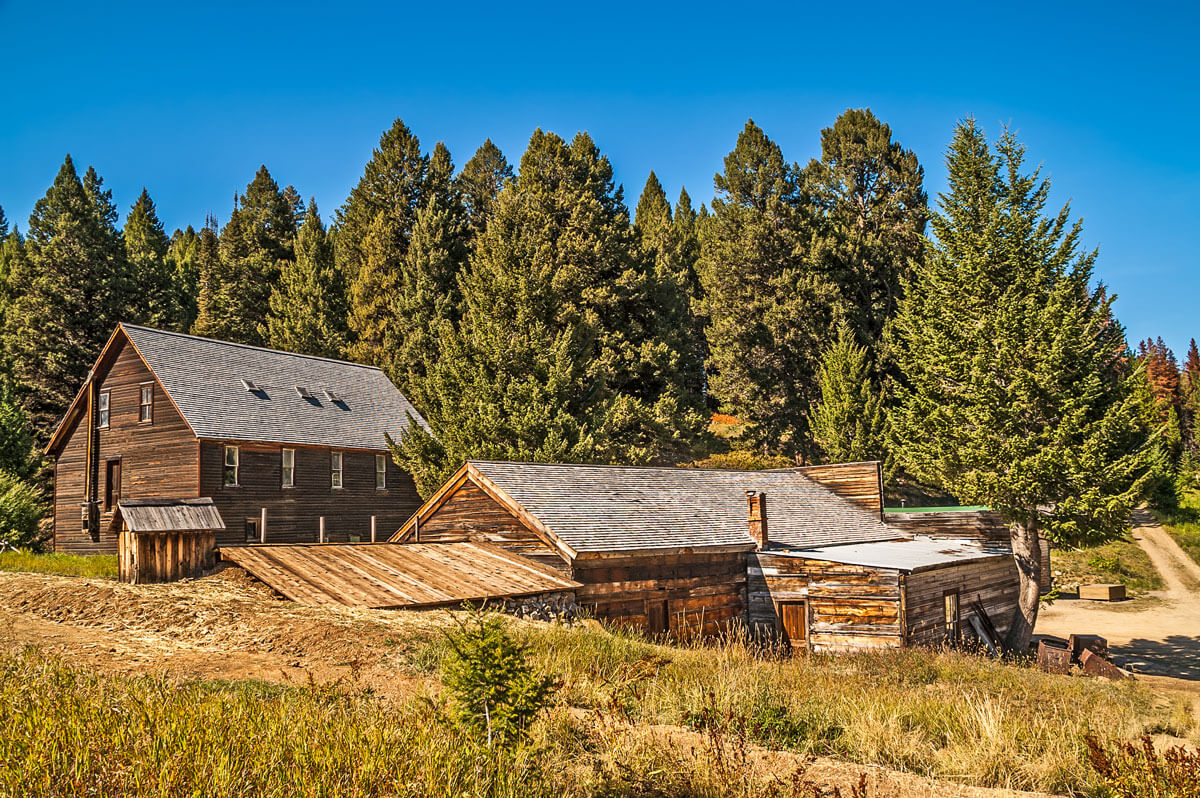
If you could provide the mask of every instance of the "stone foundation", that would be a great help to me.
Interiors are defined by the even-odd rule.
[[[575,600],[574,591],[561,591],[530,596],[505,599],[494,605],[504,613],[523,619],[550,622],[555,621],[570,625],[579,618],[579,608]]]

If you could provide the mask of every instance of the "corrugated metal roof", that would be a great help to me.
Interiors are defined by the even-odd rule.
[[[291,600],[307,604],[391,608],[454,605],[469,601],[567,591],[582,586],[554,569],[489,544],[476,542],[417,544],[341,544],[237,546],[220,548],[221,559],[240,566]]]
[[[222,518],[211,498],[191,499],[165,499],[127,500],[119,503],[113,516],[112,524],[115,528],[123,521],[133,532],[211,531],[222,530],[226,528]]]
[[[1002,543],[974,540],[918,537],[911,539],[824,546],[801,549],[794,548],[773,554],[910,572],[927,568],[1011,555],[1010,547]]]
[[[249,440],[277,443],[382,450],[386,449],[385,432],[397,440],[407,427],[410,414],[425,428],[426,422],[380,369],[358,364],[243,345],[123,323],[123,329],[199,438]],[[307,389],[312,398],[303,398],[298,388]],[[250,382],[258,391],[249,391],[243,381]],[[334,402],[324,392],[328,390],[338,398]]]
[[[471,461],[471,465],[578,553],[727,546],[753,546],[748,530],[746,490],[765,492],[769,541],[790,547],[891,539],[904,535],[884,526],[879,519],[798,472],[790,469],[763,471],[724,471],[700,469]]]

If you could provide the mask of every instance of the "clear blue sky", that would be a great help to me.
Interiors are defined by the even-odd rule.
[[[264,162],[279,181],[316,197],[326,217],[345,199],[382,131],[399,116],[429,145],[444,139],[460,166],[489,135],[515,164],[531,131],[538,126],[566,135],[586,129],[612,160],[631,206],[653,168],[673,198],[684,184],[697,203],[712,198],[712,178],[748,116],[754,118],[792,159],[805,162],[819,151],[819,131],[849,106],[869,106],[924,163],[931,197],[944,187],[943,153],[956,120],[973,114],[993,136],[1010,123],[1054,182],[1056,203],[1071,199],[1089,245],[1100,247],[1099,276],[1119,294],[1118,312],[1132,339],[1161,334],[1178,354],[1200,330],[1200,224],[1200,6],[1194,3],[856,3],[689,3],[673,8],[656,3],[546,3],[515,9],[499,3],[60,3],[0,0],[0,206],[21,226],[69,151],[80,165],[95,164],[124,212],[145,184],[169,229],[228,216],[233,196]]]

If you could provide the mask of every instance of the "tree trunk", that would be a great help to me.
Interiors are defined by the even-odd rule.
[[[1019,577],[1018,605],[1005,641],[1005,647],[1009,652],[1023,654],[1028,652],[1040,604],[1040,578],[1042,565],[1039,527],[1035,517],[1025,521],[1014,523],[1010,531],[1010,542]]]

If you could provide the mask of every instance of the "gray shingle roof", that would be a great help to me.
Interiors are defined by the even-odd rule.
[[[894,539],[907,536],[884,526],[879,519],[795,470],[725,471],[695,469],[472,461],[471,465],[534,516],[571,548],[580,553],[666,548],[752,545],[747,522],[747,489],[765,493],[769,540],[774,547],[809,547]]]
[[[376,450],[386,450],[385,432],[397,440],[407,427],[409,413],[427,430],[426,422],[379,368],[220,341],[123,323],[123,329],[198,437]],[[313,399],[304,399],[296,390],[297,385],[309,389]],[[242,384],[245,379],[261,390],[252,393]],[[330,389],[339,401],[331,401],[323,392]]]

